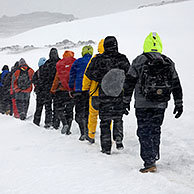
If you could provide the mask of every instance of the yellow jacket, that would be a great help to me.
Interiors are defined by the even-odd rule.
[[[94,81],[95,80],[90,80],[86,75],[85,73],[83,78],[82,85],[82,91],[86,91],[89,90],[89,94],[92,96],[98,96],[99,94],[99,88],[97,88],[98,86],[98,82]],[[103,43],[104,43],[104,39],[103,39],[99,42],[98,46],[98,50],[99,54],[102,54],[104,52],[104,48]],[[90,64],[92,59],[91,59],[87,65],[85,72],[86,72],[86,71]],[[97,56],[95,54],[95,56],[93,58]]]

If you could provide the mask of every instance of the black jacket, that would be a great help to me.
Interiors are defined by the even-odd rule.
[[[53,81],[55,77],[56,71],[56,63],[61,59],[58,57],[58,53],[56,49],[54,48],[52,48],[49,55],[50,58],[46,61],[44,65],[42,65],[39,69],[39,90],[40,90],[46,95],[50,95],[50,90],[52,86]]]
[[[85,74],[91,80],[93,80],[99,82],[99,100],[100,98],[99,111],[100,117],[113,119],[119,117],[123,114],[123,93],[122,93],[117,97],[106,96],[102,90],[100,84],[105,74],[112,69],[118,68],[124,70],[125,74],[129,71],[130,64],[126,56],[118,52],[117,49],[113,49],[110,51],[106,51],[102,54],[97,55],[95,58],[93,58]]]
[[[149,59],[144,55],[146,54],[141,54],[134,59],[132,64],[127,75],[124,89],[125,93],[124,96],[124,100],[126,103],[130,103],[133,92],[135,89],[135,108],[160,108],[164,109],[167,108],[168,103],[166,102],[156,102],[146,99],[143,95],[141,91],[141,84],[140,80],[142,69],[142,68],[147,61]],[[168,57],[159,53],[155,52],[150,52],[152,53],[148,53],[154,58],[156,58],[161,55],[163,59],[171,64],[172,80],[172,93],[175,103],[175,105],[182,105],[183,101],[182,100],[183,96],[182,89],[178,75],[176,71],[174,62]]]

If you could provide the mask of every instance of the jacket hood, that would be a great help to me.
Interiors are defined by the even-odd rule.
[[[68,57],[74,57],[74,52],[72,51],[66,50],[63,55],[63,58]]]
[[[93,47],[89,45],[90,46],[84,46],[82,49],[82,56],[87,55],[85,54],[93,55]]]
[[[104,42],[104,39],[101,39],[98,45],[98,50],[99,54],[102,54],[104,51],[104,44],[103,46]]]
[[[14,65],[14,68],[18,68],[19,66],[19,61],[16,61]]]
[[[162,53],[162,44],[161,40],[159,36],[156,32],[151,32],[146,38],[144,42],[143,49],[145,53],[150,52],[157,52]]]
[[[8,65],[4,65],[2,69],[2,71],[7,70],[9,71],[9,69]]]
[[[50,59],[54,61],[58,61],[59,59],[58,52],[56,48],[52,48],[50,51],[49,56]]]
[[[40,66],[44,65],[45,61],[46,63],[46,58],[45,57],[41,57],[39,60],[38,64],[39,68]]]
[[[19,61],[19,65],[25,65],[26,63],[26,62],[22,57]]]
[[[116,52],[114,51],[118,52],[118,44],[117,39],[113,36],[107,36],[104,41],[104,51],[107,51]]]

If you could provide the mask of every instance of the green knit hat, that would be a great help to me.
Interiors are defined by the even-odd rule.
[[[156,32],[151,32],[146,38],[144,42],[144,44],[143,49],[145,53],[150,52],[157,52],[162,53],[162,44],[161,40],[159,36]]]
[[[89,45],[90,46],[84,46],[82,49],[82,55],[83,57],[86,53],[87,54],[93,55],[93,47]]]

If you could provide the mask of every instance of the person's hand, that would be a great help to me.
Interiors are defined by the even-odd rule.
[[[175,105],[175,107],[173,113],[174,115],[175,113],[175,118],[178,118],[182,115],[183,111],[183,106],[181,105]]]
[[[70,98],[74,98],[73,93],[73,91],[69,91],[69,94]]]

